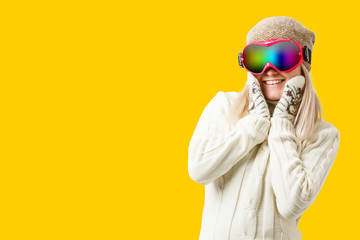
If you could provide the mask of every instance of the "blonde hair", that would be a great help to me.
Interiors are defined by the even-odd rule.
[[[301,141],[307,139],[311,139],[313,135],[313,131],[316,124],[323,119],[322,109],[320,101],[313,87],[310,73],[309,73],[303,62],[300,64],[302,69],[302,74],[305,78],[305,85],[302,94],[301,100],[295,116],[294,125],[297,137],[299,137]],[[247,85],[246,85],[235,100],[230,109],[228,118],[231,124],[233,125],[240,119],[244,117],[248,114],[249,96],[248,92],[249,90]]]

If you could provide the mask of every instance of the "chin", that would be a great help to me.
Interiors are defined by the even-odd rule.
[[[279,100],[281,96],[265,96],[267,99],[272,100]]]
[[[265,97],[270,100],[278,100],[280,99],[282,95],[282,91],[278,90],[279,91],[270,91],[264,94]]]

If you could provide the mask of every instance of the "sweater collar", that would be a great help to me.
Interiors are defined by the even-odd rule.
[[[266,101],[268,105],[269,111],[272,118],[273,114],[273,113],[276,106],[279,101],[280,100],[272,100],[265,98]]]
[[[276,106],[279,101],[280,100],[272,100],[265,98],[267,103],[270,105],[275,105]]]

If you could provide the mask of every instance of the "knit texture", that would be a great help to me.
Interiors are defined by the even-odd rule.
[[[265,98],[266,101],[269,109],[270,115],[272,118],[274,110],[279,101],[280,100],[272,100]]]
[[[286,239],[299,240],[303,237],[297,227],[300,219],[305,210],[314,202],[322,187],[334,162],[339,147],[340,133],[332,124],[322,120],[315,126],[313,138],[301,142],[296,136],[292,122],[285,118],[272,118],[268,120],[262,117],[248,114],[233,125],[229,123],[226,116],[239,93],[235,92],[224,92],[220,91],[211,100],[202,113],[189,144],[188,155],[188,171],[191,179],[205,186],[205,199],[199,240],[239,240],[248,239],[269,240]]]
[[[257,79],[251,74],[253,73],[248,72],[247,75],[247,81],[246,83],[249,89],[249,95],[250,101],[248,109],[248,112],[253,115],[257,115],[267,119],[268,121],[270,118],[270,114],[269,109],[266,102],[259,83]]]
[[[307,46],[312,52],[315,41],[315,33],[307,28],[295,19],[289,17],[283,16],[275,16],[273,17],[265,18],[257,23],[248,33],[246,37],[247,44],[254,42],[267,40],[274,39],[287,39],[295,41],[301,45],[302,47]],[[311,69],[311,65],[307,61],[303,61],[309,72]]]
[[[302,93],[305,83],[305,77],[301,75],[296,75],[298,76],[293,77],[287,81],[284,87],[283,93],[279,101],[279,103],[276,107],[274,111],[274,117],[277,118],[285,118],[291,121],[292,122],[294,122],[295,118],[295,116],[299,107],[301,101]]]

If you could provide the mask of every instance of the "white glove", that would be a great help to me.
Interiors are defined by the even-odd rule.
[[[261,88],[257,79],[249,72],[248,71],[247,76],[248,76],[246,84],[249,88],[249,95],[250,101],[248,109],[249,114],[261,116],[269,120],[270,120],[270,114],[268,106],[261,90]]]
[[[285,118],[291,121],[292,122],[294,121],[301,98],[303,89],[305,84],[305,77],[301,75],[297,75],[286,82],[283,92],[282,96],[274,109],[273,118]]]

